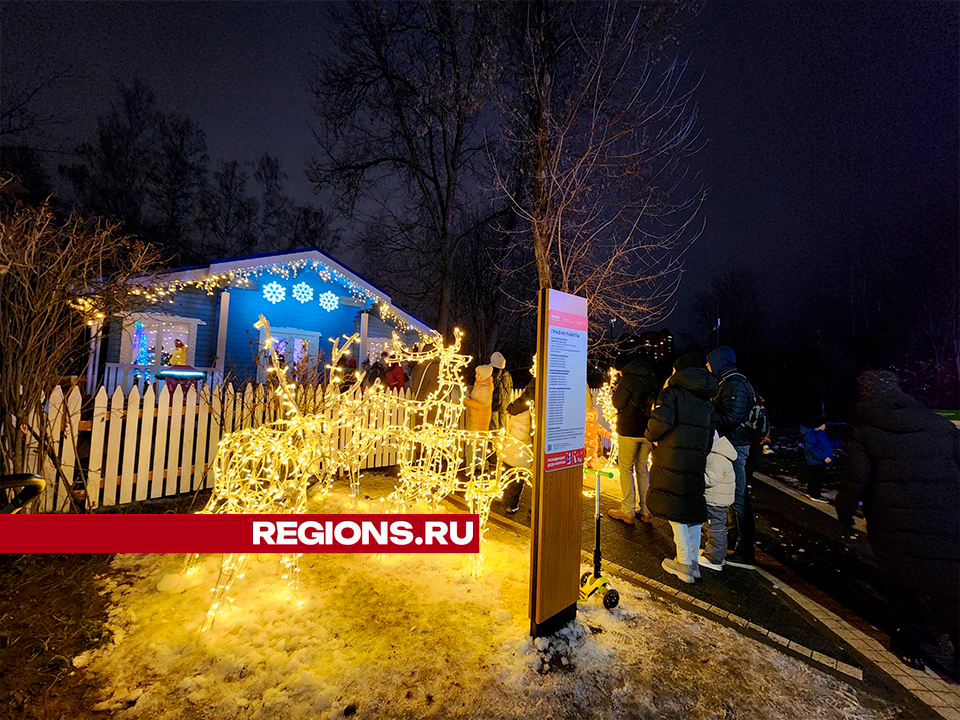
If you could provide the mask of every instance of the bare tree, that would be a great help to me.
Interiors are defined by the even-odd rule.
[[[99,117],[95,139],[78,145],[75,152],[79,159],[79,163],[61,166],[60,171],[71,183],[81,205],[88,212],[123,221],[128,232],[138,233],[145,228],[157,154],[158,115],[154,95],[139,79],[130,86],[119,86],[119,102],[113,105],[106,115]]]
[[[701,146],[698,113],[692,97],[695,85],[684,90],[686,63],[662,57],[662,42],[671,35],[679,13],[674,4],[566,3],[539,0],[528,4],[507,6],[520,33],[512,45],[514,81],[506,106],[513,143],[526,160],[528,181],[526,201],[519,197],[510,173],[497,172],[498,187],[530,227],[519,239],[530,248],[541,288],[554,288],[588,297],[592,340],[601,341],[614,320],[625,328],[640,328],[659,321],[672,310],[671,298],[680,280],[682,252],[699,235],[698,215],[705,193],[697,178],[690,176],[689,161]]]
[[[63,114],[41,111],[37,106],[37,101],[46,91],[72,76],[70,68],[64,68],[53,71],[44,71],[40,68],[30,69],[22,66],[4,67],[0,87],[0,139],[5,143],[12,141],[21,143],[29,139],[48,136],[51,128],[64,124],[68,119]]]
[[[327,253],[331,252],[339,245],[339,237],[332,227],[329,214],[309,204],[303,205],[293,205],[287,208],[277,230],[286,249],[309,248],[315,248]]]
[[[0,377],[0,465],[4,472],[36,472],[40,468],[27,466],[31,457],[25,453],[25,435],[30,433],[39,450],[37,461],[45,457],[57,465],[56,453],[50,453],[45,426],[30,419],[44,419],[43,400],[64,376],[78,374],[86,360],[84,336],[106,325],[105,319],[131,304],[134,278],[154,269],[158,257],[148,246],[120,233],[116,224],[72,216],[65,220],[58,219],[46,204],[34,208],[15,203],[4,204],[0,218],[0,339],[0,356],[3,360],[3,371]]]
[[[257,224],[258,205],[256,199],[247,196],[248,175],[237,161],[221,163],[220,169],[214,172],[213,183],[201,193],[198,221],[201,230],[203,251],[212,257],[227,257],[254,250],[257,238]]]
[[[149,193],[156,215],[155,224],[164,246],[177,251],[180,255],[195,258],[194,238],[195,218],[200,196],[206,184],[208,159],[205,134],[186,116],[173,113],[169,115],[157,115],[157,152],[154,162],[150,163],[152,174],[150,178]]]
[[[719,338],[719,343],[739,347],[747,346],[757,339],[756,335],[760,320],[760,294],[755,277],[747,271],[740,269],[725,273],[714,278],[709,288],[700,292],[696,301],[696,314],[702,329],[707,334],[720,332],[708,339]],[[818,329],[817,336],[822,332]]]
[[[416,299],[423,300],[432,289],[438,330],[445,333],[450,325],[454,276],[465,226],[463,218],[474,210],[469,183],[484,159],[479,121],[492,87],[492,59],[497,45],[491,33],[495,10],[493,5],[425,0],[399,3],[355,2],[345,10],[334,4],[328,6],[332,50],[317,61],[313,90],[319,121],[316,137],[321,151],[307,175],[320,188],[333,188],[338,207],[352,218],[370,218],[371,211],[388,222],[377,228],[382,258],[403,273],[415,272],[420,278],[435,278]],[[409,297],[416,285],[394,280],[392,287]]]

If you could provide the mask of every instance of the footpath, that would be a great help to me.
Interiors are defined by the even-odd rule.
[[[889,638],[877,626],[886,623],[877,589],[880,580],[865,533],[841,527],[825,506],[811,502],[766,476],[754,480],[751,489],[757,520],[759,571],[727,567],[719,574],[703,568],[703,580],[690,586],[661,570],[661,559],[674,556],[672,533],[667,522],[656,518],[652,525],[639,523],[632,527],[606,518],[606,511],[620,504],[613,487],[605,483],[601,496],[601,542],[605,571],[639,584],[670,601],[715,620],[853,684],[862,683],[873,692],[886,695],[903,709],[903,717],[960,719],[960,686],[930,670],[918,672],[904,666],[889,651]],[[496,502],[490,520],[519,531],[529,530],[531,490],[526,488],[517,514],[510,515]],[[592,562],[595,520],[593,497],[583,497],[582,545],[584,564]]]

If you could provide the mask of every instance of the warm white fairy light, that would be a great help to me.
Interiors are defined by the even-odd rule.
[[[272,304],[276,304],[283,301],[286,295],[286,289],[279,283],[274,281],[264,285],[262,292],[264,298]]]
[[[338,308],[339,304],[339,299],[332,291],[326,291],[320,295],[318,301],[320,306],[329,312]]]
[[[617,371],[610,367],[607,381],[602,385],[597,394],[597,401],[609,426],[611,446],[611,450],[603,469],[608,470],[617,466],[618,458],[617,411],[612,400],[613,391],[617,381]]]
[[[292,296],[301,303],[306,303],[312,300],[314,296],[314,291],[311,286],[304,282],[300,282],[293,287],[292,292]]]
[[[215,487],[204,513],[304,513],[308,478],[317,478],[316,492],[324,495],[339,474],[347,474],[355,496],[359,490],[361,463],[377,443],[398,450],[399,482],[384,504],[389,512],[404,512],[422,501],[435,508],[450,494],[462,491],[471,513],[479,514],[482,541],[492,501],[516,480],[530,481],[530,470],[505,467],[501,461],[507,431],[483,432],[462,430],[460,426],[465,408],[466,387],[461,374],[472,358],[459,354],[463,333],[457,328],[453,345],[445,346],[439,334],[421,335],[421,350],[413,351],[394,333],[392,362],[437,363],[437,386],[425,399],[406,399],[387,391],[379,381],[363,388],[363,373],[355,372],[351,383],[344,382],[345,358],[359,336],[332,340],[329,384],[319,389],[312,413],[302,412],[295,401],[296,385],[287,378],[287,369],[279,361],[268,321],[261,315],[256,326],[264,331],[264,348],[270,359],[269,376],[274,381],[276,398],[284,412],[281,419],[224,436],[214,461]],[[234,580],[242,576],[243,555],[234,554],[222,556],[220,572],[203,628],[207,629],[224,610]],[[297,555],[281,555],[282,576],[292,597],[296,594],[300,570]],[[394,420],[386,424],[372,422],[379,416]],[[474,558],[474,572],[479,573],[480,557]]]

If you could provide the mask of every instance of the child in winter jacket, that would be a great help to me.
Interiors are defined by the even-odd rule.
[[[698,559],[699,565],[717,571],[721,571],[727,554],[727,543],[726,524],[727,510],[733,503],[735,495],[735,472],[733,463],[737,458],[737,451],[728,439],[714,432],[713,444],[706,462],[705,477],[705,499],[707,507],[707,520],[704,527],[707,540],[705,549],[701,551]]]
[[[839,441],[831,441],[825,432],[825,424],[821,422],[817,427],[801,425],[801,430],[804,434],[804,444],[805,458],[807,465],[807,496],[814,501],[826,503],[826,499],[822,498],[821,493],[828,467],[833,464],[833,450],[841,446]]]
[[[598,422],[598,411],[596,407],[588,407],[586,414],[585,447],[585,465],[597,469],[602,469],[604,465],[604,459],[600,450],[601,445],[600,438],[612,439],[611,433]]]

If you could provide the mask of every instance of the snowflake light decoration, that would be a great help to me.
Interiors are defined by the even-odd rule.
[[[301,303],[305,303],[311,301],[314,295],[314,291],[312,287],[305,282],[301,282],[294,286],[292,292],[293,297]]]
[[[319,305],[327,311],[332,311],[338,308],[339,304],[339,299],[332,291],[323,292],[319,297]]]
[[[284,300],[286,294],[285,289],[282,285],[275,281],[272,281],[263,287],[263,297],[272,304],[276,304]]]

